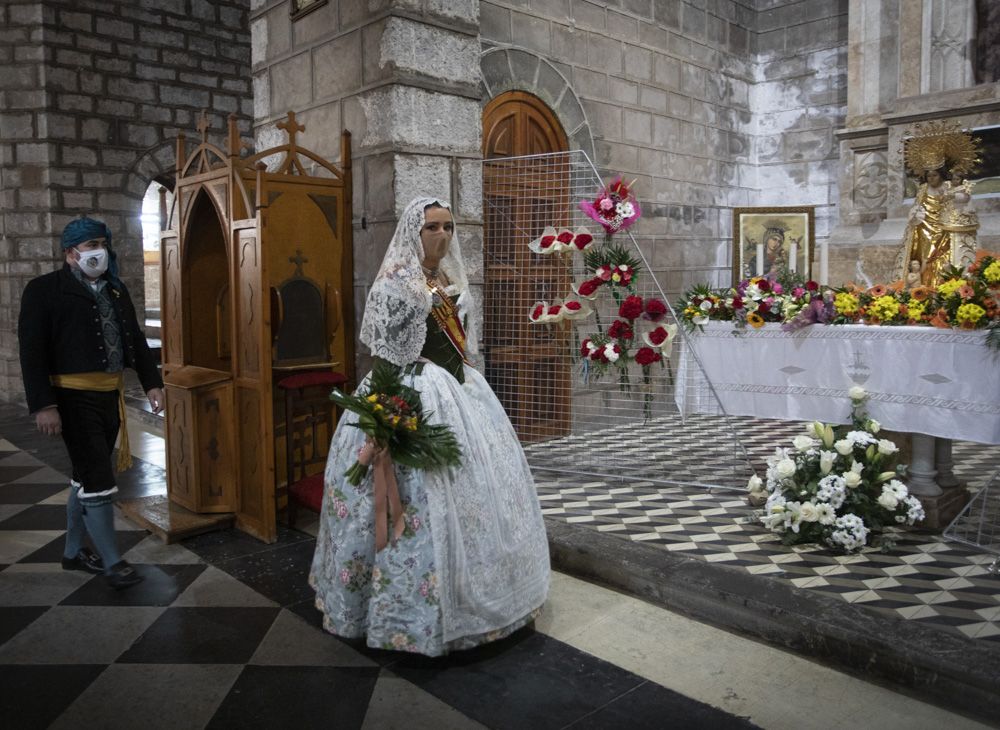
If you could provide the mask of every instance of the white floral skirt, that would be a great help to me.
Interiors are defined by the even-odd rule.
[[[347,638],[366,636],[369,647],[410,651],[432,656],[502,638],[532,620],[546,598],[549,582],[549,560],[546,535],[533,479],[515,433],[499,401],[479,372],[466,366],[465,385],[433,363],[424,363],[421,374],[404,379],[420,392],[424,410],[432,423],[446,423],[454,431],[463,452],[460,466],[424,472],[396,465],[396,476],[405,512],[406,531],[396,544],[374,552],[374,510],[371,471],[358,487],[351,486],[342,474],[354,462],[366,436],[350,424],[358,422],[355,414],[344,414],[333,437],[325,474],[325,488],[316,549],[309,579],[327,631]]]

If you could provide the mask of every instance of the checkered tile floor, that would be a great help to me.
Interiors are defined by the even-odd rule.
[[[683,727],[697,721],[713,728],[751,728],[752,724],[656,684],[541,633],[526,628],[504,641],[438,660],[367,649],[359,643],[343,642],[322,631],[306,579],[315,543],[306,533],[282,529],[277,543],[269,546],[234,531],[213,533],[168,546],[122,519],[115,523],[122,552],[147,579],[122,593],[109,590],[101,576],[62,570],[59,563],[64,542],[67,477],[0,438],[0,717],[5,728],[275,728],[478,728],[661,727],[665,717]]]
[[[580,477],[547,470],[536,472],[544,515],[635,541],[640,541],[709,562],[743,567],[750,573],[792,582],[797,587],[827,592],[882,614],[909,619],[984,641],[1000,643],[1000,578],[988,571],[996,555],[944,540],[939,536],[916,532],[898,532],[895,548],[885,553],[873,548],[847,557],[817,546],[787,547],[757,523],[742,491],[674,486],[634,481],[625,483],[597,478],[582,482]],[[710,417],[688,419],[687,426],[660,438],[671,447],[655,449],[663,474],[684,474],[697,455],[695,445],[709,443],[719,430]],[[761,468],[776,444],[787,443],[802,427],[795,423],[744,419],[739,435],[752,463]],[[1000,448],[957,442],[954,447],[956,474],[973,488],[979,488],[1000,466]],[[561,458],[570,460],[568,447]]]

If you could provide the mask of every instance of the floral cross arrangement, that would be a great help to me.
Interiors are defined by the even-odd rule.
[[[644,386],[644,413],[648,419],[651,413],[651,367],[658,363],[664,368],[678,325],[665,323],[668,306],[656,297],[642,298],[637,293],[635,282],[642,269],[641,262],[629,249],[612,242],[613,233],[627,229],[642,215],[630,184],[625,185],[619,175],[598,193],[596,199],[580,202],[580,208],[605,228],[605,240],[599,246],[584,226],[573,230],[548,227],[528,245],[535,254],[577,252],[584,254],[584,268],[588,275],[583,281],[572,285],[572,293],[563,301],[538,301],[529,309],[528,318],[532,324],[552,324],[586,319],[593,313],[598,331],[585,336],[578,351],[582,360],[584,381],[615,371],[623,392],[631,393],[629,369],[633,362],[641,369]],[[591,306],[604,289],[610,294],[618,313],[613,321],[605,330],[596,307]]]
[[[765,504],[758,518],[765,527],[781,535],[783,544],[821,543],[849,553],[868,545],[876,534],[883,549],[891,548],[891,542],[881,533],[885,526],[912,525],[925,518],[924,510],[918,499],[910,494],[901,478],[906,468],[892,465],[898,450],[891,440],[878,438],[880,424],[868,417],[865,405],[868,395],[862,388],[856,386],[848,390],[852,403],[851,425],[834,426],[817,422],[808,424],[805,433],[794,438],[792,448],[779,448],[768,461],[765,481],[754,474],[747,483],[751,501]]]

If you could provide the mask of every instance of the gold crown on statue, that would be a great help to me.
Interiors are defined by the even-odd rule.
[[[957,121],[936,120],[917,124],[904,136],[903,147],[903,156],[906,167],[913,174],[919,176],[931,171],[940,170],[946,166],[950,167],[950,172],[964,177],[980,162],[979,153],[979,139],[964,131]]]

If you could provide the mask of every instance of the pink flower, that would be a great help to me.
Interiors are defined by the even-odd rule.
[[[614,202],[609,198],[605,197],[600,200],[599,205],[600,210],[604,211],[608,211],[612,210],[615,206]]]
[[[606,282],[610,280],[612,275],[612,268],[607,265],[603,265],[598,267],[595,273],[596,278]]]
[[[801,298],[807,291],[801,287],[796,287],[793,291],[793,297],[797,298]]]
[[[340,503],[337,508],[337,513],[338,517],[342,519],[346,517],[348,513],[347,507],[345,503]]]
[[[773,285],[772,290],[774,294],[780,294],[783,292],[783,288],[781,284],[779,282],[775,282]]]
[[[346,585],[350,582],[350,578],[351,574],[347,568],[344,568],[340,573],[340,579],[342,584]]]

